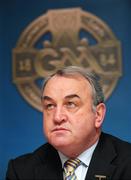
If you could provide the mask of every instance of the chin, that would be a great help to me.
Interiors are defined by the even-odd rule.
[[[55,148],[55,149],[63,154],[68,157],[72,157],[73,158],[77,156],[77,148],[74,149],[74,146],[73,148],[71,143],[64,142],[62,143],[58,142],[60,143],[57,142],[56,144],[56,142],[51,145]]]
[[[60,150],[62,148],[69,147],[70,143],[66,140],[65,140],[62,138],[54,138],[56,139],[51,139],[53,140],[49,141],[51,145],[57,149],[58,150]]]

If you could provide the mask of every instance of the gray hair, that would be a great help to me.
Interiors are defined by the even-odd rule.
[[[58,70],[54,73],[46,77],[43,84],[42,88],[42,92],[43,92],[45,87],[47,83],[52,77],[56,75],[61,76],[74,76],[78,75],[78,74],[83,76],[90,84],[92,88],[93,96],[93,105],[96,107],[99,103],[103,103],[104,101],[104,95],[101,87],[97,76],[86,69],[82,68],[84,67],[72,66],[66,66],[68,67],[63,67],[63,68]]]

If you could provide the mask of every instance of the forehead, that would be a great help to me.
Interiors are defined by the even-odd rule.
[[[61,95],[65,96],[71,94],[75,94],[73,93],[80,94],[88,93],[92,92],[92,89],[90,84],[87,79],[86,79],[81,75],[66,76],[62,76],[57,75],[53,76],[50,80],[49,79],[44,89],[43,93],[44,95],[48,95],[50,96],[55,94],[55,93],[60,96]]]

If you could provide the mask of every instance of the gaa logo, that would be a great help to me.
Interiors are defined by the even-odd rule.
[[[97,74],[101,81],[106,99],[110,96],[115,87],[117,82],[120,77],[122,72],[121,57],[121,53],[120,44],[111,30],[104,22],[97,17],[88,12],[83,11],[79,8],[70,9],[50,10],[46,14],[41,16],[34,21],[26,28],[22,34],[19,39],[16,47],[13,51],[13,81],[16,85],[21,94],[25,99],[29,103],[35,108],[40,111],[42,111],[41,102],[41,92],[40,85],[45,76],[55,71],[61,67],[65,66],[72,65],[82,66],[92,71]]]

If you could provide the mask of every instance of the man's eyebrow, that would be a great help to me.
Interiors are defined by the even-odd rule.
[[[77,94],[71,94],[66,96],[65,95],[65,99],[77,98],[81,99],[80,98]]]
[[[41,96],[41,100],[52,100],[52,98],[48,96]]]

